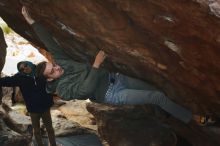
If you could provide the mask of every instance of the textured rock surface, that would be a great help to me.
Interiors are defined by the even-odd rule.
[[[68,120],[76,122],[80,124],[81,126],[92,129],[97,130],[97,126],[94,120],[94,117],[87,111],[86,107],[87,101],[80,100],[77,100],[73,101],[69,101],[64,105],[59,108],[59,109]]]
[[[29,132],[27,130],[28,125],[32,124],[31,123],[30,117],[25,115],[27,113],[22,110],[26,109],[24,105],[18,103],[16,104],[11,108],[8,106],[11,105],[10,101],[10,93],[9,95],[5,94],[3,102],[1,106],[0,104],[0,146],[30,146],[31,140],[31,136]],[[91,142],[91,145],[96,145],[98,146],[100,142],[97,136],[96,131],[83,127],[78,123],[73,120],[67,120],[70,119],[69,115],[65,116],[59,109],[60,108],[56,106],[55,106],[53,107],[52,108],[51,113],[55,134],[59,142],[63,142],[64,144],[71,145],[71,142],[73,142],[72,145],[85,145]],[[41,130],[43,137],[47,137],[45,126],[41,123]],[[66,111],[66,107],[60,107],[62,111]],[[72,103],[72,107],[76,105],[72,102],[69,103],[70,104]],[[78,134],[79,138],[76,138]],[[85,136],[87,135],[91,135],[91,137],[89,136]],[[58,138],[58,137],[62,137],[63,138]],[[84,140],[80,139],[84,138]],[[82,111],[81,114],[83,114]],[[68,109],[71,110],[73,109]]]
[[[0,56],[0,70],[1,72],[5,63],[6,51],[7,45],[4,38],[4,34],[2,29],[0,29],[0,53],[1,51]],[[2,88],[0,88],[0,103],[2,103],[2,96],[3,98]]]
[[[218,28],[220,24],[219,15],[219,2],[216,0],[211,1],[207,0],[182,0],[178,1],[174,0],[162,1],[126,0],[109,0],[105,1],[99,0],[95,1],[85,0],[48,1],[49,0],[0,0],[0,15],[8,24],[13,29],[20,34],[36,44],[43,47],[38,41],[31,30],[31,27],[26,24],[20,13],[22,3],[27,5],[35,19],[42,22],[56,37],[69,55],[78,60],[85,61],[92,61],[93,57],[99,48],[103,48],[109,55],[108,64],[110,68],[145,80],[149,80],[161,87],[169,96],[178,102],[196,112],[215,112],[217,115],[220,110],[219,102],[220,84],[219,70],[220,72],[219,57],[220,31]]]
[[[186,125],[176,120],[171,117],[164,116],[164,113],[157,107],[152,106],[140,107],[114,107],[103,105],[91,103],[86,107],[95,117],[97,121],[98,130],[102,137],[104,139],[108,142],[110,146],[218,146],[220,143],[219,138],[219,134],[214,133],[209,130],[209,132],[205,133],[206,128],[199,128],[190,124]]]
[[[27,125],[23,124],[20,123],[20,124],[13,120],[8,113],[10,109],[7,105],[3,104],[0,107],[0,145],[3,146],[26,146],[30,143],[31,139],[31,136],[27,134],[28,133],[24,130],[27,128]]]
[[[64,115],[61,111],[57,110],[54,110],[50,113],[52,113],[53,127],[54,127],[55,135],[58,136],[64,136],[79,135],[95,133],[94,131],[87,129],[83,127],[78,123],[77,122],[68,120],[66,116],[64,116]],[[43,134],[46,134],[46,131],[44,131],[45,133]],[[44,130],[46,130],[45,128]]]
[[[220,92],[220,49],[219,51],[220,43],[220,4],[219,0],[168,0],[164,1],[158,0],[70,0],[63,1],[55,0],[0,0],[0,15],[8,24],[11,28],[24,37],[28,39],[33,43],[41,48],[45,48],[36,37],[31,28],[24,20],[20,12],[23,4],[30,8],[30,12],[35,19],[42,22],[54,35],[71,57],[77,60],[85,62],[92,62],[95,54],[101,48],[107,52],[108,56],[105,66],[111,70],[118,71],[139,78],[143,80],[147,80],[154,83],[165,92],[175,101],[191,110],[195,113],[212,113],[220,116],[220,102],[219,98]],[[214,134],[205,130],[201,132],[203,134],[191,134],[190,130],[177,122],[174,129],[183,135],[188,136],[187,140],[194,145],[212,145],[205,138],[214,139],[218,141],[218,133]]]
[[[0,52],[1,50],[0,57],[0,72],[2,70],[5,62],[6,52],[7,45],[5,41],[4,36],[2,29],[0,29],[0,43],[1,41],[0,46]]]

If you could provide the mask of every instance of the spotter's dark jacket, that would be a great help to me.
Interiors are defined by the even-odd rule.
[[[13,87],[18,86],[20,89],[26,105],[28,112],[37,113],[45,112],[47,110],[53,105],[53,101],[52,94],[48,94],[46,91],[46,80],[44,79],[35,78],[35,76],[30,76],[19,73],[18,73],[13,76],[0,78],[0,87]]]

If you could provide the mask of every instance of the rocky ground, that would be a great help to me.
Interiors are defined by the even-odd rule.
[[[92,140],[97,143],[97,131],[96,133],[97,126],[92,115],[86,110],[86,103],[89,101],[75,101],[65,102],[58,99],[54,97],[55,104],[51,109],[51,113],[56,137],[66,137],[66,140],[59,139],[59,141],[64,142],[68,142],[67,136],[68,137],[80,135],[85,135],[87,138],[87,142]],[[4,94],[6,94],[3,99],[3,102],[0,109],[1,116],[0,129],[2,129],[0,133],[0,145],[3,146],[11,145],[16,146],[28,146],[31,141],[31,136],[28,130],[28,125],[31,125],[30,117],[29,117],[24,104],[23,104],[20,96],[15,99],[19,99],[20,102],[12,106],[10,98],[11,92],[11,88],[4,88]],[[41,124],[42,129],[42,133],[46,138],[46,131],[43,124]],[[89,137],[86,135],[93,135],[93,137]],[[83,139],[82,137],[77,140]],[[94,136],[96,137],[96,142],[95,140]]]

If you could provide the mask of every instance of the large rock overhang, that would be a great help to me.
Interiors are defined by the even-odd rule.
[[[220,113],[220,102],[219,98],[220,92],[220,52],[219,48],[220,44],[220,19],[219,2],[216,0],[211,1],[205,0],[172,0],[160,1],[156,0],[152,1],[142,0],[82,0],[51,1],[47,0],[0,0],[0,15],[12,29],[36,45],[42,48],[44,47],[34,33],[32,29],[24,20],[21,14],[21,8],[23,4],[29,8],[31,13],[35,20],[40,21],[49,29],[72,58],[84,62],[92,62],[95,55],[99,49],[105,50],[108,55],[106,66],[110,70],[117,71],[154,83],[172,99],[195,112],[211,112],[216,114]]]

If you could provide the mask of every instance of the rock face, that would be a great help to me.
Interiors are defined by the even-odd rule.
[[[168,95],[179,103],[196,112],[215,112],[217,115],[220,111],[219,101],[220,85],[220,79],[219,75],[220,69],[220,53],[219,49],[220,43],[220,31],[218,28],[220,24],[219,0],[210,1],[206,0],[170,0],[166,1],[122,0],[93,1],[87,0],[82,1],[76,0],[57,1],[39,0],[38,1],[32,0],[0,0],[0,15],[8,24],[15,31],[39,46],[43,47],[34,34],[30,27],[24,20],[20,12],[22,5],[27,5],[30,9],[32,15],[36,20],[40,21],[52,32],[68,54],[75,59],[86,62],[91,62],[99,48],[106,51],[109,57],[106,64],[109,69],[119,71],[145,80],[149,80],[165,91]]]
[[[4,38],[4,34],[2,29],[0,29],[0,53],[1,51],[0,56],[0,70],[1,72],[5,63],[6,51],[7,45]],[[2,99],[3,95],[2,90],[0,87],[0,103],[2,103]]]
[[[219,0],[168,0],[164,1],[158,0],[104,0],[70,0],[60,1],[38,0],[0,0],[0,15],[12,29],[39,47],[44,48],[37,38],[32,29],[24,20],[20,12],[22,5],[26,5],[30,10],[31,14],[37,21],[41,21],[53,34],[59,42],[73,59],[83,62],[92,62],[95,55],[99,49],[103,49],[108,55],[106,62],[105,67],[113,71],[117,71],[154,83],[165,92],[171,98],[178,103],[193,111],[193,113],[211,113],[220,117],[220,104],[219,100],[220,90],[220,49],[219,51],[220,43],[220,4]]]
[[[86,107],[95,117],[97,121],[98,130],[102,137],[104,139],[108,142],[110,146],[220,146],[220,141],[218,140],[219,134],[214,133],[209,130],[209,134],[206,130],[208,129],[199,128],[195,126],[186,125],[176,120],[169,116],[164,116],[164,113],[157,107],[151,105],[144,107],[128,107],[130,106],[119,107],[109,106],[91,103]]]
[[[67,117],[68,120],[76,122],[80,124],[81,126],[92,129],[97,130],[97,125],[95,124],[94,117],[87,111],[86,107],[87,101],[77,100],[73,101],[69,101],[64,105],[59,108],[59,109],[63,114],[63,115]]]
[[[28,126],[24,124],[20,124],[16,123],[17,122],[13,120],[8,113],[10,109],[6,104],[2,104],[0,107],[0,143],[1,146],[27,146],[31,141],[31,135],[26,131],[25,130],[27,127]]]
[[[4,101],[3,102],[0,106],[0,146],[30,146],[32,141],[32,136],[29,125],[31,125],[31,121],[30,116],[26,116],[24,112],[21,110],[25,108],[25,105],[19,104],[14,105],[11,109],[10,107],[8,106],[12,104],[5,98],[10,98],[10,96],[8,97],[4,97]],[[81,135],[82,136],[90,135],[97,136],[97,132],[93,130],[83,127],[78,123],[74,121],[68,120],[68,116],[67,118],[59,109],[59,107],[52,107],[51,111],[51,115],[53,123],[53,127],[57,138],[62,137],[67,140],[62,140],[67,142],[69,142],[68,137],[71,136]],[[41,133],[45,139],[46,136],[47,138],[47,133],[44,125],[41,121]],[[81,145],[80,142],[75,142],[74,145]],[[64,108],[63,106],[62,111],[67,111],[65,106]],[[72,106],[76,105],[72,102],[71,101],[72,105]],[[78,105],[78,108],[76,107],[77,110],[80,110]],[[89,138],[88,138],[87,140],[93,140]],[[77,104],[82,104],[83,103],[79,103]],[[85,104],[81,105],[84,106]],[[91,144],[94,145],[95,143]]]
[[[0,52],[1,50],[0,57],[0,70],[2,70],[5,62],[6,52],[7,45],[5,41],[4,36],[2,29],[0,29],[0,43],[1,41],[0,46]]]

